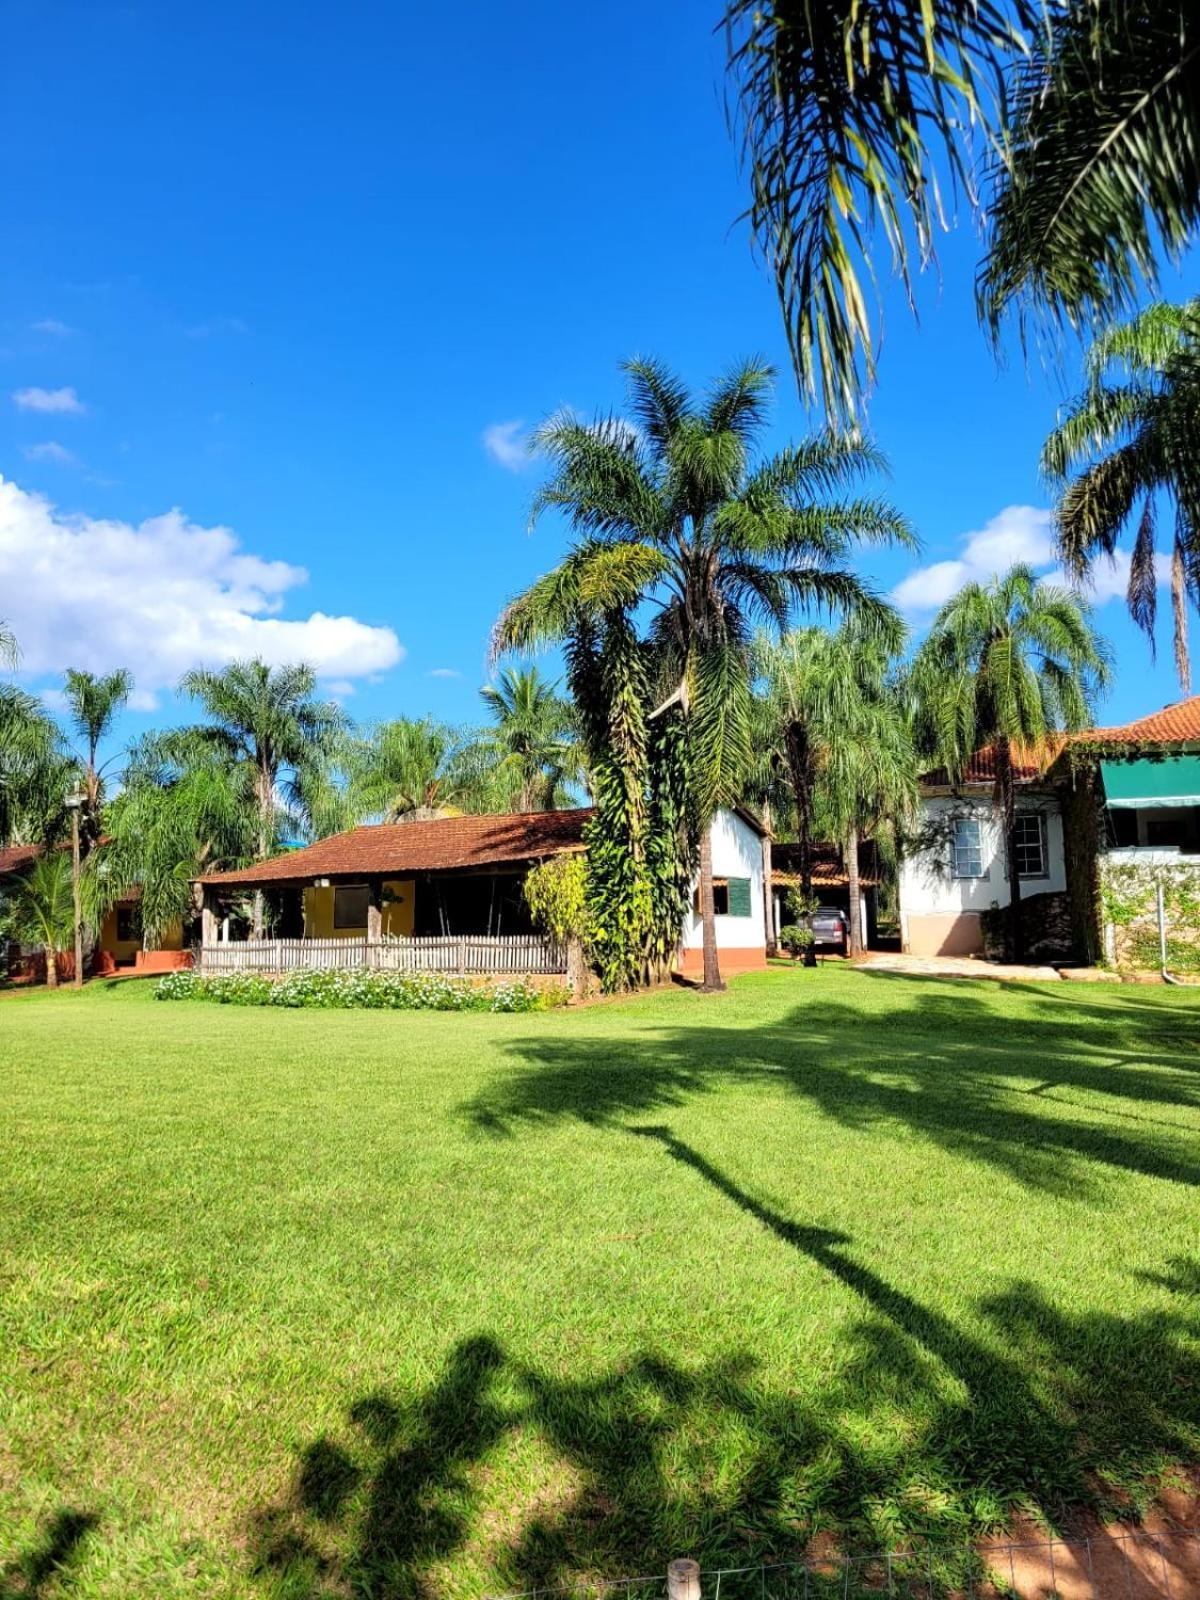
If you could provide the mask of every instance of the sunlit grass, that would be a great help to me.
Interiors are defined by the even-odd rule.
[[[571,1013],[522,1016],[283,1012],[155,1003],[144,984],[0,999],[4,1197],[0,1243],[0,1594],[295,1596],[496,1592],[586,1573],[659,1571],[674,1554],[732,1560],[794,1551],[830,1528],[861,1549],[923,1535],[958,1540],[1024,1506],[1051,1524],[1080,1503],[1135,1510],[1169,1466],[1200,1459],[1200,994],[1140,989],[937,983],[827,969],[746,977],[717,999],[678,992]]]

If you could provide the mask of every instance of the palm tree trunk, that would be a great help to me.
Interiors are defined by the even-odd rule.
[[[763,885],[765,940],[766,954],[770,957],[776,955],[773,878],[773,869],[771,829],[772,819],[770,800],[763,802],[762,813],[763,824],[767,831],[763,841]]]
[[[711,836],[711,824],[706,824],[702,831],[700,846],[700,872],[699,881],[702,923],[703,949],[703,979],[702,988],[706,991],[719,991],[725,988],[720,972],[716,940]]]
[[[269,853],[273,812],[273,782],[269,773],[264,767],[260,767],[259,780],[259,807],[258,860],[265,860]],[[264,933],[264,894],[260,888],[254,892],[252,937],[256,940],[262,940]]]
[[[863,954],[861,904],[861,891],[858,860],[858,827],[852,824],[848,831],[845,849],[849,905],[848,954],[853,958]]]
[[[1011,749],[1008,739],[997,740],[996,753],[997,776],[1005,849],[1010,900],[1007,922],[1007,936],[1005,942],[1005,956],[1010,963],[1022,960],[1023,946],[1021,926],[1021,895],[1019,869],[1016,847],[1016,798]]]
[[[56,989],[59,985],[56,953],[52,946],[47,945],[45,952],[46,984],[48,989]]]
[[[811,750],[806,729],[800,722],[789,725],[786,743],[790,778],[794,793],[797,849],[801,895],[806,904],[812,900],[812,863],[813,803],[811,761]],[[803,961],[806,966],[816,966],[816,954],[810,945],[804,952]]]
[[[1184,695],[1190,694],[1190,666],[1188,642],[1186,566],[1179,538],[1174,543],[1171,566],[1170,582],[1173,616],[1174,656],[1178,680]]]

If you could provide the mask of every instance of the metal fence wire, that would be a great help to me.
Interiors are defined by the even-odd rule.
[[[836,1554],[797,1561],[701,1569],[697,1585],[682,1591],[670,1575],[583,1580],[516,1591],[488,1600],[866,1600],[888,1595],[896,1600],[1185,1600],[1200,1596],[1200,1530],[1163,1531],[1104,1529],[1088,1537],[922,1547],[858,1556]]]

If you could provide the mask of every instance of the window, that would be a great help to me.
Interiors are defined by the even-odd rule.
[[[137,937],[135,926],[134,907],[126,905],[117,906],[116,915],[116,938],[118,942],[134,942]]]
[[[1019,878],[1047,878],[1045,824],[1044,817],[1039,813],[1018,813],[1015,822],[1015,850]]]
[[[365,929],[368,923],[369,889],[366,885],[337,886],[334,891],[333,926],[335,930]]]
[[[751,915],[751,879],[734,877],[714,879],[714,915],[719,916],[747,917]],[[693,897],[693,911],[696,916],[702,916],[699,885],[697,884]]]
[[[986,876],[984,869],[981,822],[976,818],[960,818],[953,819],[952,844],[952,876],[956,879],[979,879]]]

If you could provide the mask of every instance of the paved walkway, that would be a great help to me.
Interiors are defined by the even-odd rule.
[[[876,952],[867,954],[859,964],[864,970],[937,977],[1037,981],[1062,981],[1059,973],[1053,966],[1035,965],[1007,965],[970,957],[922,956]]]

